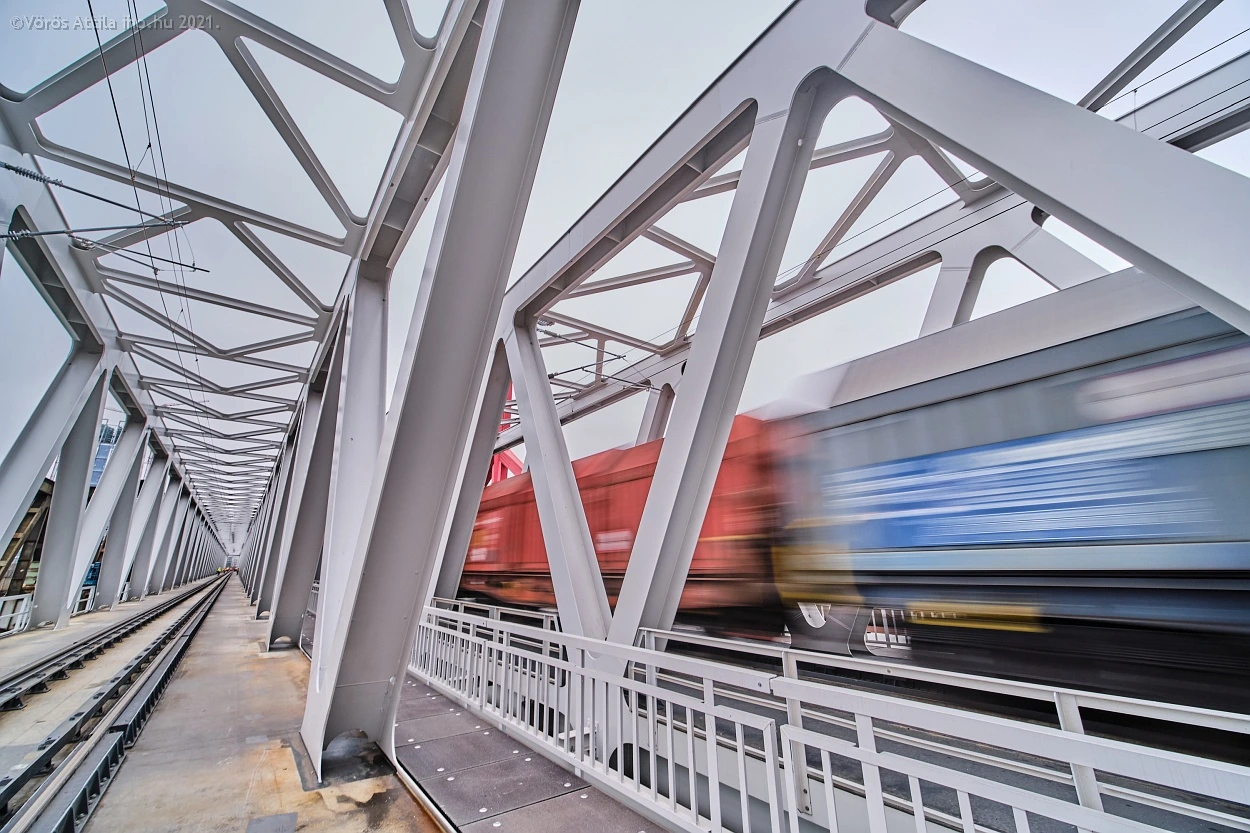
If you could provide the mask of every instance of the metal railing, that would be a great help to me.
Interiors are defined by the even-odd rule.
[[[686,830],[761,830],[806,829],[849,830],[842,808],[871,833],[910,829],[924,831],[925,823],[963,832],[1026,833],[1029,813],[1040,817],[1033,830],[1052,830],[1056,824],[1109,833],[1154,829],[1140,818],[1157,819],[1164,830],[1175,820],[1250,832],[1250,768],[1083,734],[1081,708],[1230,732],[1237,743],[1250,733],[1250,718],[1241,715],[913,667],[879,660],[834,656],[671,631],[645,631],[644,644],[687,642],[766,655],[780,660],[780,674],[636,647],[616,646],[446,606],[426,608],[412,659],[412,672],[545,754],[564,763],[643,813]],[[1046,701],[1054,705],[1057,728],[799,677],[800,664],[828,665]],[[1112,797],[1117,814],[1103,810],[1103,798]]]
[[[96,590],[96,586],[87,586],[80,588],[71,616],[79,615],[91,611],[93,604]]]
[[[939,735],[1032,759],[1033,765],[1052,770],[1064,767],[1116,776],[1171,794],[1240,805],[1250,797],[1250,769],[1162,750],[928,704],[908,702],[899,698],[794,680],[775,680],[773,688],[777,694],[850,717],[854,735],[791,725],[781,726],[785,763],[790,771],[802,759],[825,788],[814,794],[810,814],[819,825],[836,831],[842,810],[833,794],[847,763],[857,769],[870,833],[888,833],[887,814],[908,813],[916,820],[929,814],[921,783],[929,784],[930,804],[948,804],[938,812],[958,822],[958,829],[971,833],[976,827],[1020,833],[1049,828],[1047,820],[1094,833],[1140,833],[1153,827],[1106,811],[1098,794],[1084,791],[1077,779],[1075,801],[1040,786],[1044,779],[987,767],[952,766],[953,760],[921,754],[905,740],[912,733]],[[794,779],[787,779],[789,806],[799,801]],[[1184,816],[1185,802],[1177,800],[1167,809]],[[886,790],[882,775],[894,776],[896,789]],[[973,797],[1002,806],[983,805],[974,813]],[[955,792],[952,803],[933,786]],[[1224,813],[1222,823],[1246,821]],[[1002,807],[1010,810],[1010,823],[1004,824]],[[792,816],[790,831],[800,829]]]
[[[543,754],[568,766],[583,778],[623,798],[666,825],[688,831],[720,831],[728,824],[747,831],[782,830],[778,731],[775,720],[718,703],[716,684],[767,691],[768,674],[621,646],[605,649],[604,643],[551,631],[431,607],[427,609],[413,653],[413,671]],[[675,691],[655,684],[661,669],[699,677],[705,683],[701,692]],[[631,665],[637,673],[624,676],[601,667],[608,654]],[[763,825],[751,799],[756,792],[767,796]]]
[[[12,635],[24,631],[29,625],[32,608],[33,594],[21,594],[12,596],[0,597],[0,636]]]
[[[314,581],[310,591],[305,611],[301,620],[301,628],[298,643],[298,647],[310,660],[314,643],[316,618],[319,599],[319,581]]]
[[[480,616],[490,619],[516,622],[522,624],[529,624],[548,630],[560,630],[558,614],[554,612],[514,608],[491,604],[464,600],[435,597],[431,603],[435,608]]]

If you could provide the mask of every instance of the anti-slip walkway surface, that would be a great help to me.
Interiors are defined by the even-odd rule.
[[[591,831],[595,833],[659,833],[662,828],[631,811],[547,759],[514,740],[414,678],[406,681],[394,731],[397,759],[449,819],[466,833],[563,833],[567,831]]]
[[[318,788],[296,751],[309,670],[308,660],[297,651],[263,652],[269,623],[257,621],[239,582],[232,578],[197,634],[165,694],[87,826],[88,833],[200,833],[204,831],[329,833],[434,831],[438,829],[393,772],[355,780],[327,778],[331,785]]]

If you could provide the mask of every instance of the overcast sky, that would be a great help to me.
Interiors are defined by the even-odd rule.
[[[583,0],[517,254],[513,277],[523,273],[786,6],[779,0]],[[189,33],[150,55],[149,64],[171,178],[333,232],[336,222],[213,43],[202,33]],[[907,21],[906,31],[1074,102],[1181,3],[1173,0],[930,0]],[[930,269],[760,343],[740,408],[749,411],[781,396],[796,377],[916,337],[934,277]],[[366,211],[398,126],[398,116],[259,48],[257,58],[354,210]],[[9,403],[0,413],[0,451],[7,449],[68,350],[69,340],[28,282],[11,280],[18,270],[7,256],[0,279],[0,353],[24,358],[4,363]],[[379,0],[346,4],[325,0],[252,0],[241,4],[386,80],[395,78],[401,64]],[[96,45],[90,32],[33,32],[11,24],[20,15],[85,15],[86,0],[5,0],[0,21],[0,82],[19,91],[27,89]],[[216,225],[208,220],[188,230],[199,262],[214,271],[193,279],[219,291],[296,309],[298,304]],[[690,281],[678,278],[619,296],[601,295],[567,308],[590,320],[641,337],[659,337],[677,321]],[[872,168],[871,159],[827,168],[811,177],[782,269],[801,263]],[[52,139],[121,162],[121,152],[107,91],[98,86],[49,114],[40,124]],[[389,356],[392,383],[421,273],[434,211],[430,209],[402,258],[392,288]],[[642,407],[640,396],[569,426],[566,432],[573,457],[633,441]],[[1250,25],[1250,2],[1228,0],[1145,74],[1151,78]],[[918,163],[904,167],[859,225],[869,227],[926,196],[923,214],[947,200],[933,172]],[[729,195],[677,208],[658,224],[715,253]],[[980,316],[1050,290],[1014,262],[1004,261],[988,277],[977,309]],[[344,260],[275,239],[270,241],[321,297],[333,297]],[[1114,115],[1250,48],[1250,36],[1242,36],[1111,105]],[[821,139],[833,141],[876,132],[880,118],[863,102],[848,102],[836,109]],[[128,144],[137,156],[143,149],[139,87],[129,75],[116,89]],[[195,328],[223,342],[250,342],[256,334],[196,306]],[[1250,175],[1250,143],[1244,134],[1202,154],[1213,161]],[[603,269],[603,277],[676,259],[639,244]],[[117,218],[97,204],[82,200],[61,203],[72,226]],[[102,194],[117,195],[117,187],[61,166],[47,165],[49,172]],[[575,367],[592,358],[583,347],[547,351],[549,370]],[[441,12],[437,0],[412,0],[419,29],[433,33]],[[96,15],[124,18],[125,0],[95,0]],[[1069,235],[1069,239],[1111,270],[1119,259]],[[913,212],[881,225],[880,234],[918,215]],[[287,358],[307,362],[312,352],[291,350]],[[189,314],[175,297],[170,302],[176,317]],[[158,6],[140,1],[142,14]],[[128,317],[124,326],[147,326]]]

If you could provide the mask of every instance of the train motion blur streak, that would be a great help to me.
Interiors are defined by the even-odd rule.
[[[864,634],[872,608],[904,610],[912,662],[1237,711],[1250,711],[1250,592],[1250,341],[1209,314],[1192,310],[829,408],[768,421],[742,416],[735,422],[682,598],[681,617],[723,633],[781,634],[783,617],[796,647],[841,653],[865,651]],[[461,585],[461,593],[515,605],[555,606],[530,480],[524,474],[485,489]],[[662,441],[581,459],[573,465],[609,596],[615,602]]]

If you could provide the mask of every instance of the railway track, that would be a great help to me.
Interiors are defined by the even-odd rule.
[[[133,745],[199,627],[228,582],[229,575],[197,587],[88,639],[81,640],[61,651],[7,676],[4,689],[11,702],[15,690],[19,697],[38,691],[40,685],[67,673],[84,661],[198,594],[198,598],[58,726],[12,770],[0,777],[0,833],[73,833],[84,825],[126,755],[126,749]]]
[[[84,663],[98,656],[119,642],[203,589],[205,585],[201,584],[99,632],[79,640],[54,653],[34,661],[0,678],[0,711],[9,711],[24,708],[26,696],[47,691],[49,682],[65,679],[73,671],[83,667]]]

